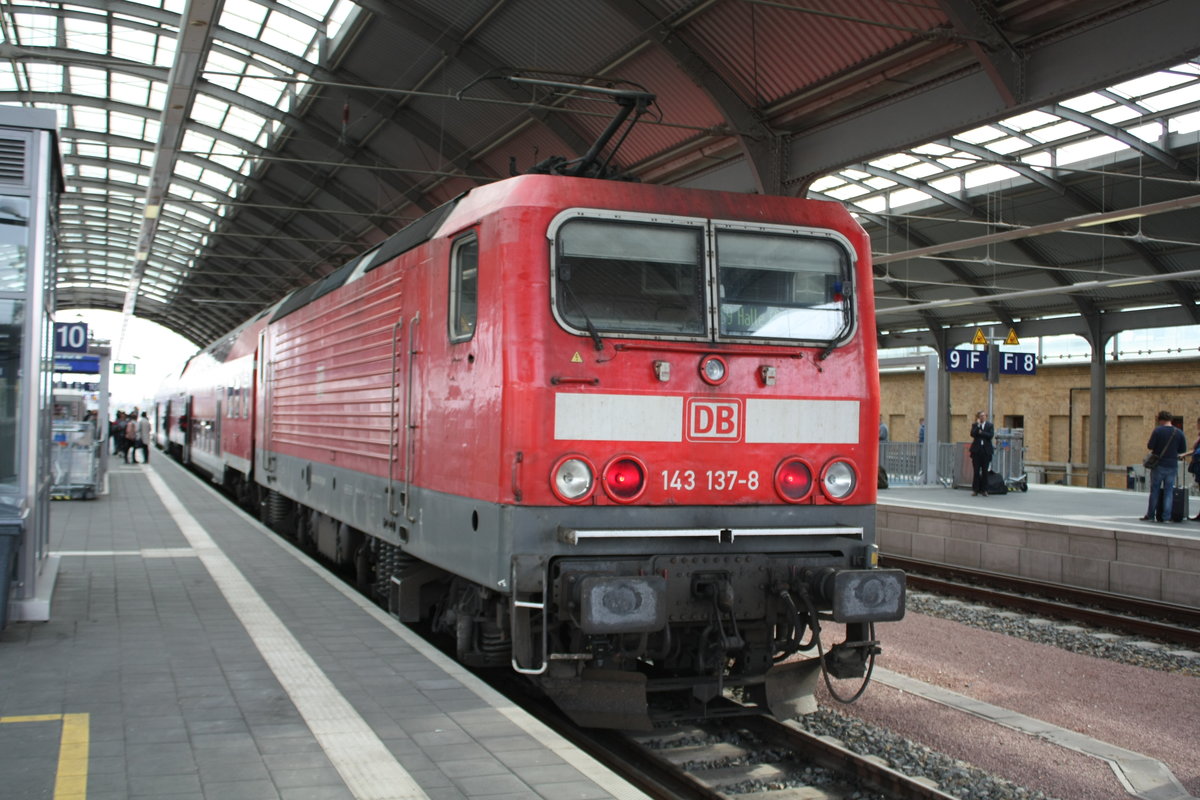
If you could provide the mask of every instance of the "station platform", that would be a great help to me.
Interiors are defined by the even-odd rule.
[[[304,800],[642,798],[642,794],[497,693],[178,466],[161,456],[147,465],[112,465],[105,491],[97,499],[53,503],[51,549],[61,558],[48,623],[13,622],[0,635],[0,766],[6,799]]]
[[[1011,491],[1004,495],[972,496],[969,488],[953,489],[941,486],[895,486],[878,492],[879,505],[939,508],[984,516],[1000,514],[1008,517],[1055,523],[1070,522],[1076,524],[1189,537],[1200,538],[1200,522],[1186,520],[1181,523],[1157,523],[1140,519],[1148,509],[1149,491],[1128,491],[1064,486],[1056,484],[1030,484],[1027,491]],[[1192,496],[1189,502],[1188,513],[1193,517],[1200,511],[1200,498]]]
[[[1146,512],[1150,495],[1144,492],[1034,484],[1026,492],[1012,491],[1002,495],[972,496],[970,490],[931,486],[894,487],[879,491],[877,505],[877,538],[882,554],[917,559],[1193,607],[1200,607],[1200,522],[1159,523],[1140,519]],[[1200,504],[1192,497],[1189,510],[1194,517]]]

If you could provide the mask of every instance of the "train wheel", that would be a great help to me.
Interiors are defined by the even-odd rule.
[[[356,550],[354,559],[356,587],[361,592],[368,594],[375,580],[375,572],[369,537],[364,536]]]
[[[268,500],[271,492],[257,485],[253,497],[253,503],[256,508],[258,517],[261,523],[266,526],[270,527],[270,520],[268,510]]]
[[[283,531],[287,529],[287,523],[291,508],[291,501],[274,490],[269,490],[266,506],[269,527],[277,531]]]
[[[474,657],[476,653],[474,638],[475,626],[473,620],[465,614],[459,614],[455,619],[456,656],[459,661],[475,666],[479,665]]]
[[[304,513],[299,513],[295,515],[294,524],[292,528],[292,540],[298,545],[305,549],[309,536],[308,525],[308,515]]]

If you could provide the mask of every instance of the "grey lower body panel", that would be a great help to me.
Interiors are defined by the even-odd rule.
[[[508,593],[513,556],[530,555],[541,558],[633,555],[786,553],[793,552],[857,553],[874,542],[875,506],[799,505],[745,506],[592,506],[530,507],[506,505],[411,486],[407,498],[402,495],[404,484],[334,466],[273,454],[273,471],[258,473],[257,482],[297,502],[390,543],[423,560],[495,590]],[[266,454],[259,450],[257,464],[266,464]]]

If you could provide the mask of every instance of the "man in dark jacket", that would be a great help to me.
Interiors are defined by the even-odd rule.
[[[987,497],[987,475],[994,451],[993,443],[994,431],[994,426],[988,419],[988,413],[982,410],[977,413],[970,432],[971,440],[969,451],[973,467],[972,496],[982,495]]]
[[[1156,420],[1157,424],[1148,441],[1147,447],[1150,453],[1158,456],[1158,461],[1149,470],[1150,491],[1148,512],[1140,520],[1162,522],[1172,519],[1173,497],[1179,457],[1186,449],[1186,438],[1182,432],[1172,424],[1172,413],[1164,410],[1159,412]],[[1158,510],[1160,495],[1162,499],[1162,516],[1158,516]]]

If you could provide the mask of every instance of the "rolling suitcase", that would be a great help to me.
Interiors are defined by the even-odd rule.
[[[1172,511],[1170,519],[1171,522],[1182,522],[1188,515],[1188,492],[1186,488],[1174,487],[1172,497]],[[1160,493],[1155,518],[1163,520],[1164,495]]]
[[[1188,489],[1176,487],[1173,491],[1171,522],[1181,522],[1188,517]]]

